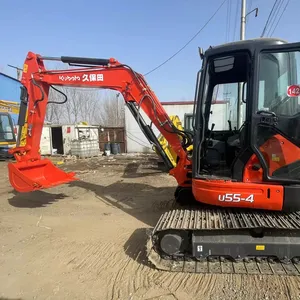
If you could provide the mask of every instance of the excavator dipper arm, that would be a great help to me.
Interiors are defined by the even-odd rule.
[[[112,58],[106,59],[71,57],[63,57],[57,58],[45,57],[29,52],[25,61],[21,82],[25,90],[25,97],[23,90],[22,103],[27,105],[27,132],[26,145],[22,147],[16,147],[11,150],[17,162],[8,164],[10,184],[19,192],[26,192],[46,188],[76,180],[74,173],[66,173],[53,165],[48,159],[41,159],[40,150],[40,141],[47,108],[49,91],[52,85],[58,86],[81,87],[109,89],[118,91],[122,94],[127,105],[145,134],[158,150],[169,167],[170,174],[174,176],[181,187],[191,185],[187,179],[188,167],[190,163],[183,141],[186,137],[184,133],[176,129],[154,93],[150,88],[142,75],[134,71],[128,66],[123,64]],[[150,127],[146,125],[140,113],[140,107],[144,111],[172,147],[179,158],[177,166],[173,168]],[[57,60],[72,65],[80,66],[80,68],[55,71],[46,70],[43,60]]]

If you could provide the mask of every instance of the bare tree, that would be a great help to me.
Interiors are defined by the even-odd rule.
[[[102,96],[103,101],[101,101],[101,104],[98,115],[94,117],[96,121],[101,123],[104,126],[117,127],[121,127],[125,125],[125,114],[124,105],[125,103],[123,97],[118,93],[112,93],[109,91]]]
[[[48,104],[47,111],[47,121],[54,123],[61,124],[66,123],[70,124],[77,123],[81,121],[86,121],[91,124],[96,124],[104,126],[124,126],[124,101],[121,95],[110,90],[105,90],[82,88],[76,88],[62,86],[58,87],[54,87],[67,96],[68,100],[65,104]],[[64,96],[52,88],[49,95],[49,101],[53,101],[59,103],[63,102],[65,100]]]
[[[47,121],[59,124],[74,124],[82,121],[86,121],[90,124],[97,124],[103,126],[119,126],[121,127],[125,125],[125,114],[124,105],[125,103],[122,95],[114,91],[108,89],[86,88],[76,88],[64,86],[54,86],[68,97],[68,101],[62,105],[56,104],[48,104],[47,109]],[[49,101],[61,102],[65,100],[63,95],[51,88],[49,95]],[[73,68],[64,64],[47,62],[48,66],[46,65],[47,69],[58,70],[65,69],[69,70]]]
[[[53,123],[60,124],[62,120],[63,112],[63,111],[60,107],[60,106],[55,104],[49,103],[47,107],[46,116],[46,121]]]

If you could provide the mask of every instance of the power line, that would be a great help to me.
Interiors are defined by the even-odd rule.
[[[267,33],[266,31],[266,36],[268,36],[272,30],[273,25],[274,25],[278,15],[281,9],[282,5],[283,3],[284,5],[284,0],[278,0],[280,1],[278,5],[274,11],[273,17],[274,15],[274,17],[271,22],[271,19],[269,23],[269,29]]]
[[[287,7],[290,1],[291,0],[287,0],[287,2],[278,20],[275,26],[275,27],[272,32],[270,36],[272,36],[278,25]]]
[[[177,55],[191,43],[202,31],[210,22],[222,7],[225,3],[225,2],[229,0],[224,0],[218,8],[214,13],[202,27],[187,43],[171,56],[166,60],[156,67],[144,74],[144,76],[146,76],[153,72],[168,62]]]
[[[261,36],[262,37],[264,36],[266,29],[272,14],[276,4],[278,1],[279,0],[275,0],[274,4],[269,15],[263,30]]]

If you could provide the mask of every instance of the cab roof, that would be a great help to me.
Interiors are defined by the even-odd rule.
[[[211,46],[205,51],[205,55],[209,56],[214,55],[220,54],[224,52],[230,52],[244,50],[252,52],[257,48],[269,46],[272,46],[284,44],[288,43],[285,40],[276,38],[256,38],[254,39],[242,40],[224,44],[215,46]]]

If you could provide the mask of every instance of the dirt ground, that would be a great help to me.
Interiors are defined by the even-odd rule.
[[[6,162],[0,162],[1,175],[0,180],[0,233],[1,237],[0,252],[0,299],[116,299],[129,300],[142,299],[146,300],[201,299],[300,299],[300,278],[269,276],[202,274],[187,274],[158,271],[148,264],[145,256],[146,230],[154,226],[161,214],[173,206],[173,195],[176,184],[173,178],[159,170],[150,158],[142,156],[129,158],[124,156],[110,161],[102,157],[87,160],[67,161],[61,167],[67,170],[78,171],[79,181],[47,190],[24,194],[14,193],[8,182]]]

